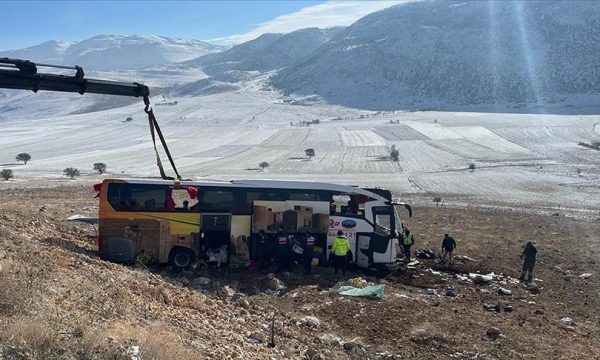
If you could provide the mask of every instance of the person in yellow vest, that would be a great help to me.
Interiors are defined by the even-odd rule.
[[[405,228],[404,234],[403,237],[403,243],[402,243],[404,255],[405,255],[406,263],[410,262],[411,260],[411,248],[414,243],[414,237],[413,235],[408,228]]]
[[[333,242],[331,250],[330,256],[333,256],[334,267],[336,276],[338,274],[338,270],[342,270],[342,273],[345,277],[346,271],[348,254],[350,245],[348,239],[344,235],[342,230],[338,230],[337,235]]]

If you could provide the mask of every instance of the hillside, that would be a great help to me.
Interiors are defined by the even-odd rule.
[[[328,41],[344,28],[338,27],[329,29],[307,28],[284,34],[265,34],[257,38],[217,54],[210,54],[191,61],[190,65],[202,65],[206,73],[210,75],[216,75],[229,70],[257,71],[264,72],[280,68],[295,63]]]
[[[188,40],[151,35],[133,35],[129,36],[115,35],[100,35],[80,41],[71,43],[56,41],[49,41],[36,46],[18,50],[0,52],[0,57],[22,58],[40,62],[56,64],[77,65],[83,66],[87,70],[112,70],[139,69],[150,66],[168,63],[185,61],[206,54],[222,50],[221,47],[197,40]]]
[[[509,103],[526,103],[578,102],[574,97],[583,95],[600,97],[600,2],[462,2],[433,1],[403,4],[368,15],[353,24],[300,62],[283,69],[271,82],[288,94],[317,94],[332,103],[367,109],[395,109],[407,107]]]

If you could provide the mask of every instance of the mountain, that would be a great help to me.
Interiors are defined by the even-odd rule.
[[[87,70],[118,70],[137,69],[160,64],[186,61],[208,53],[222,51],[222,47],[197,40],[188,40],[150,35],[133,35],[129,36],[115,35],[99,35],[88,39],[71,43],[52,41],[24,49],[0,52],[0,57],[22,58],[40,62],[49,62],[54,64],[77,65],[83,66]]]
[[[372,109],[394,109],[412,106],[453,104],[460,105],[509,103],[540,103],[560,101],[569,96],[600,95],[600,2],[586,1],[540,2],[458,2],[432,1],[402,4],[365,16],[343,31],[299,62],[283,69],[272,79],[272,84],[288,94],[317,94],[329,102],[354,107]]]
[[[308,28],[285,34],[265,34],[255,39],[233,47],[220,53],[205,55],[187,63],[191,65],[204,67],[204,72],[210,75],[215,75],[231,70],[254,71],[264,72],[280,68],[296,62],[309,54],[324,44],[341,31],[342,26],[328,29]]]

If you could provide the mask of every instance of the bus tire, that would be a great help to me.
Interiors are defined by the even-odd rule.
[[[172,267],[178,272],[183,270],[190,266],[194,259],[194,253],[189,249],[181,247],[176,247],[171,250],[169,258],[169,262]]]

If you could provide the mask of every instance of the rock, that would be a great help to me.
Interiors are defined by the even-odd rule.
[[[536,309],[534,312],[534,314],[539,315],[544,315],[544,311],[540,309]]]
[[[365,279],[361,277],[356,277],[358,278],[353,278],[349,280],[348,281],[349,284],[355,287],[362,288],[368,285],[368,283]]]
[[[354,342],[350,341],[352,342],[347,342],[343,344],[343,346],[344,350],[348,352],[352,352],[356,350],[358,346],[358,344]]]
[[[513,311],[513,307],[509,305],[505,305],[503,308],[504,313],[505,312],[509,312],[509,313]]]
[[[170,293],[166,288],[162,288],[160,291],[160,294],[164,303],[167,305],[169,305],[173,303],[172,297]]]
[[[427,288],[429,289],[426,289],[426,294],[429,295],[434,295],[436,294],[436,290],[431,288]]]
[[[305,325],[310,327],[313,328],[319,328],[320,326],[320,322],[318,318],[313,316],[307,316],[303,318],[302,318],[301,322]]]
[[[464,255],[457,255],[456,257],[455,255],[455,259],[462,261],[475,262],[476,262],[476,260],[468,256]]]
[[[306,350],[305,354],[305,358],[308,360],[315,360],[320,357],[318,352],[314,349],[312,348],[310,348]]]
[[[245,309],[248,309],[250,306],[249,302],[246,299],[242,298],[237,301],[237,305]]]
[[[487,303],[483,305],[484,309],[491,312],[500,312],[501,310],[500,306],[496,304],[489,304]]]
[[[562,325],[569,326],[573,325],[573,319],[570,317],[564,317],[560,319]]]
[[[583,279],[587,279],[591,277],[592,275],[592,273],[584,273],[580,275],[579,274],[579,278]]]
[[[46,211],[48,209],[44,206],[43,206],[39,208],[39,211],[42,212]]]
[[[481,285],[489,283],[493,280],[493,275],[491,274],[485,275],[473,273],[469,273],[469,278],[476,284]]]
[[[249,337],[249,338],[254,340],[258,342],[262,342],[264,340],[264,336],[263,333],[256,331],[254,333],[253,331]]]
[[[332,334],[324,334],[320,336],[319,335],[319,339],[323,344],[331,346],[335,346],[340,345],[341,341],[341,338]]]
[[[494,340],[501,336],[502,334],[499,328],[495,327],[490,327],[486,332],[486,336],[493,340]]]
[[[268,289],[272,290],[273,291],[281,290],[281,289],[285,288],[284,283],[280,280],[277,278],[273,277],[268,280],[266,285]]]
[[[539,288],[535,282],[531,282],[526,285],[526,289],[532,294],[538,294],[540,293],[540,289]]]
[[[210,285],[211,281],[211,279],[204,277],[198,277],[193,280],[193,284],[197,287],[207,287]]]

